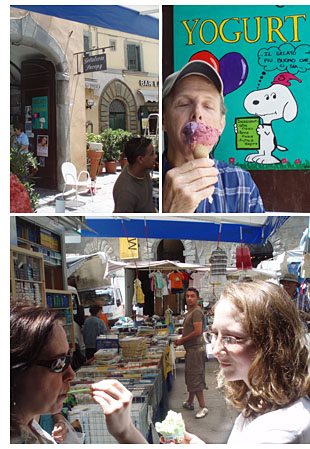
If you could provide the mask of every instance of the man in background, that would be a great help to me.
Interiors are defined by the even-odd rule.
[[[135,317],[134,322],[136,328],[140,327],[143,323],[143,321],[144,319],[149,317],[149,315],[144,315],[143,306],[142,304],[136,303],[135,305],[134,303],[133,309],[135,313]]]
[[[207,389],[205,381],[205,368],[206,350],[203,338],[204,314],[202,308],[198,305],[199,297],[199,291],[191,287],[186,290],[186,296],[187,312],[184,319],[182,337],[175,341],[175,346],[183,345],[186,351],[185,360],[185,381],[189,395],[187,400],[182,404],[183,408],[190,410],[194,410],[194,398],[197,397],[200,409],[195,416],[197,418],[203,418],[208,412],[204,398],[203,390]]]
[[[12,137],[14,134],[14,139],[13,146],[16,146],[16,144],[21,145],[21,151],[27,153],[28,153],[29,141],[27,134],[23,131],[23,125],[20,123],[16,123],[14,126],[14,132],[12,133]]]
[[[300,285],[297,274],[291,273],[285,273],[280,279],[280,283],[293,300],[296,306],[299,313],[300,317],[304,324],[306,329],[308,330],[308,322],[310,322],[310,301],[307,293],[304,294],[300,292],[296,292]]]
[[[102,312],[102,308],[97,304],[90,306],[89,310],[91,315],[88,319],[86,319],[82,330],[85,346],[86,359],[88,360],[92,358],[96,351],[96,338],[100,335],[107,334],[107,329],[105,324],[103,320],[101,320],[99,316]]]
[[[114,212],[119,213],[125,212],[144,213],[149,213],[156,212],[152,198],[152,180],[150,174],[156,160],[156,154],[152,144],[152,140],[142,137],[135,137],[126,143],[125,150],[125,155],[128,161],[115,183],[113,190],[114,205]]]
[[[110,330],[107,316],[103,312],[103,301],[99,300],[97,300],[96,303],[98,305],[101,307],[101,315],[100,313],[99,318],[103,320],[106,326],[107,330],[107,332],[110,332]]]

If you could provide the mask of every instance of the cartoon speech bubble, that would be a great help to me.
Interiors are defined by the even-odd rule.
[[[258,51],[258,63],[267,71],[272,71],[276,70],[281,71],[287,71],[293,74],[300,72],[303,73],[310,69],[310,45],[304,44],[295,47],[291,44],[287,43],[276,47],[263,48]]]

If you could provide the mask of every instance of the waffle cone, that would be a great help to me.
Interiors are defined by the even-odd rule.
[[[193,151],[194,159],[205,158],[209,157],[209,154],[212,149],[212,146],[208,146],[201,144],[195,144],[193,147]]]

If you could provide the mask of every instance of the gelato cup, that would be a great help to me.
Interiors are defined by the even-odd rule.
[[[164,439],[166,443],[173,441],[177,444],[181,444],[183,443],[185,427],[183,419],[181,413],[177,413],[171,410],[169,410],[166,417],[164,421],[155,423],[155,428],[157,432],[161,434]]]

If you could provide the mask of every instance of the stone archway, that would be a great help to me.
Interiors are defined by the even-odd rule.
[[[67,59],[62,49],[54,38],[34,20],[30,13],[20,18],[10,18],[10,41],[16,45],[23,45],[37,50],[54,64],[55,70],[56,94],[57,101],[56,106],[57,162],[57,174],[61,173],[61,166],[63,162],[70,160],[70,123],[69,106],[70,102],[69,79],[69,69]],[[60,175],[57,178],[57,187],[61,192],[63,185],[63,181]]]
[[[100,101],[99,115],[100,131],[101,132],[105,129],[109,128],[109,111],[112,101],[116,100],[120,100],[124,104],[126,112],[126,130],[134,134],[138,134],[139,130],[138,122],[137,107],[135,99],[133,94],[129,87],[122,81],[118,79],[115,79],[108,83],[102,93]]]
[[[197,257],[196,246],[194,241],[190,240],[183,240],[181,239],[180,241],[183,245],[184,248],[183,255],[185,259],[185,263],[199,263],[196,259]],[[151,249],[149,252],[150,253],[152,257],[150,260],[157,260],[157,255],[158,247],[159,243],[160,245],[161,239],[149,239],[149,245]],[[144,246],[144,250],[142,254],[146,257],[146,246]]]

